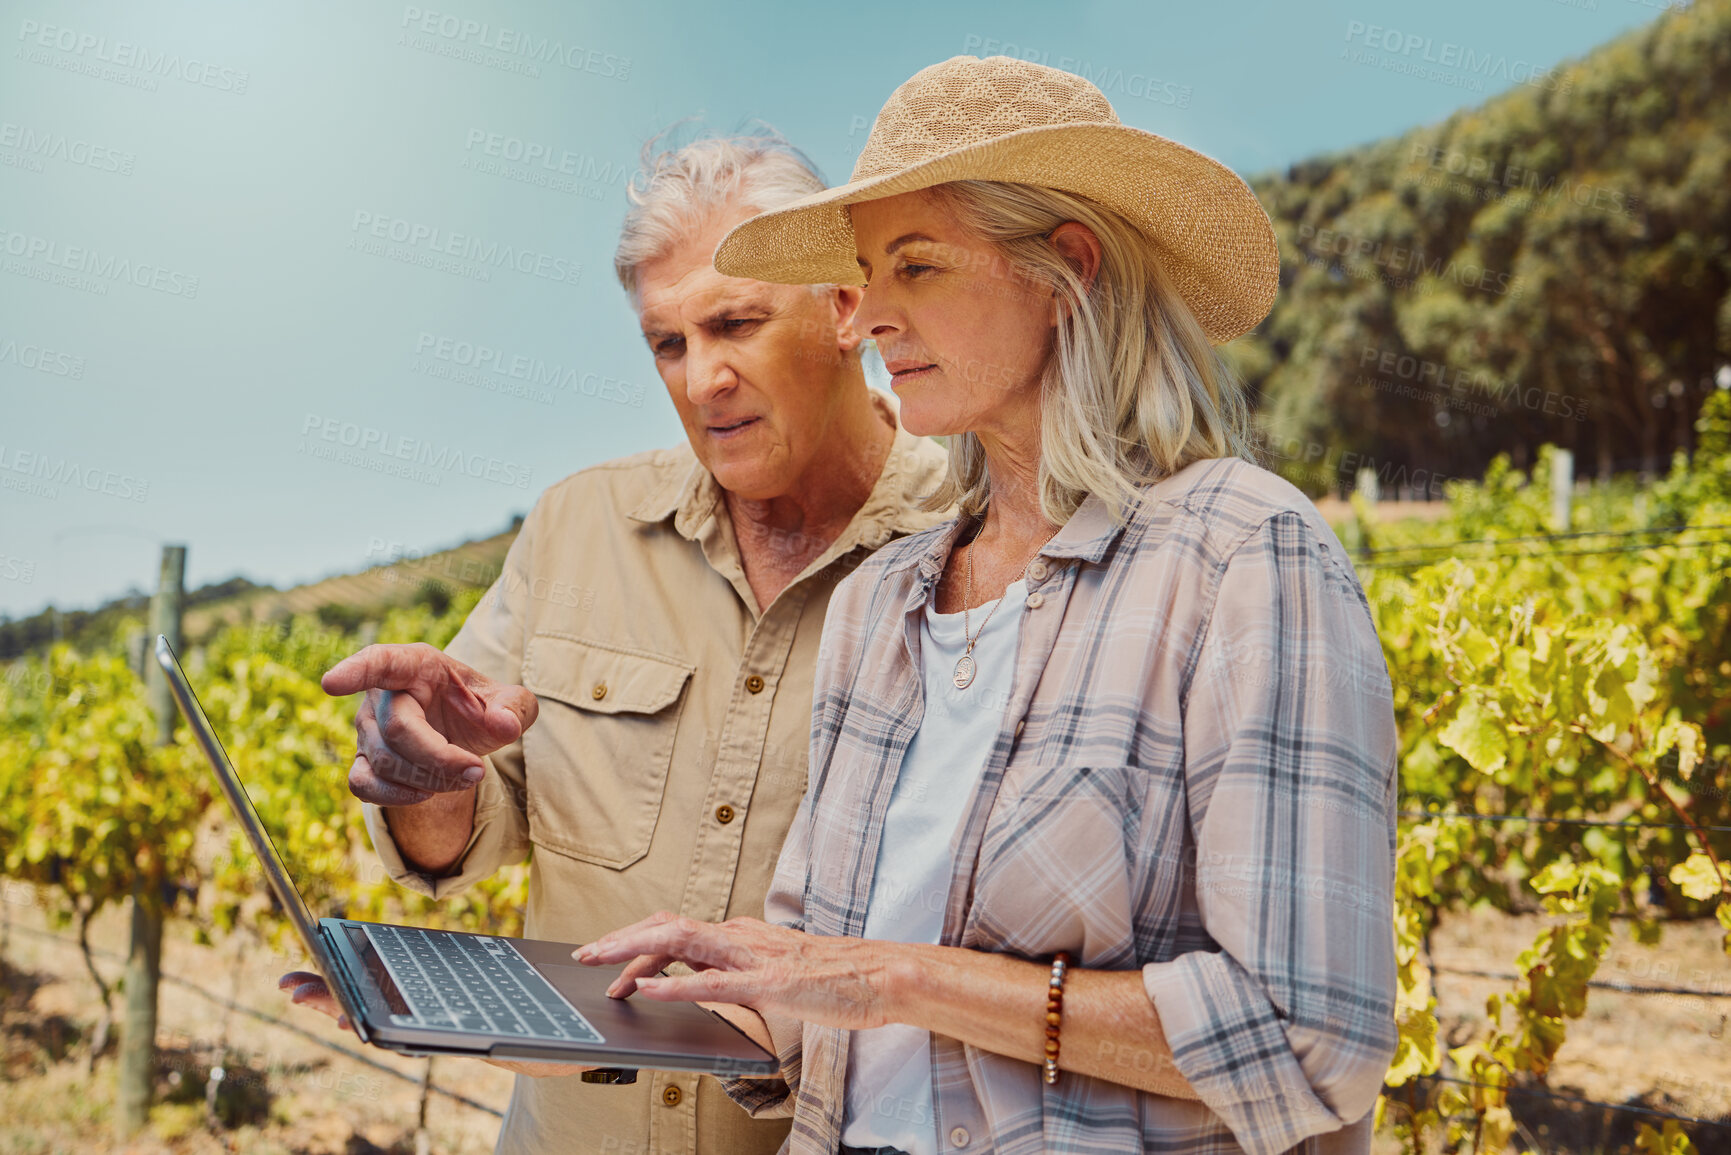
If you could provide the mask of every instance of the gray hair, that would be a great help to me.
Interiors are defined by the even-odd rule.
[[[1032,282],[1051,289],[1065,310],[1041,384],[1040,504],[1048,520],[1063,524],[1089,493],[1099,496],[1117,517],[1139,502],[1142,488],[1199,459],[1235,456],[1255,462],[1246,389],[1212,345],[1194,315],[1171,284],[1147,237],[1123,216],[1088,199],[1046,187],[972,180],[937,185],[932,196]],[[927,508],[956,504],[965,515],[983,512],[991,496],[983,446],[972,432],[948,438],[949,471]],[[1102,262],[1093,286],[1085,285],[1046,238],[1064,221],[1080,221],[1101,240]]]
[[[614,260],[615,273],[635,303],[640,266],[664,254],[710,215],[733,204],[762,213],[825,188],[827,184],[810,159],[773,130],[751,135],[699,139],[677,149],[658,149],[666,134],[654,136],[643,146],[640,170],[626,189],[632,206],[625,218]]]

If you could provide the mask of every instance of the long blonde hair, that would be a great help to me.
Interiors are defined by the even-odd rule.
[[[1053,353],[1042,375],[1040,499],[1043,514],[1056,524],[1066,521],[1089,493],[1099,496],[1117,518],[1140,501],[1142,487],[1200,459],[1236,456],[1255,463],[1249,403],[1242,383],[1222,360],[1187,305],[1170,284],[1149,238],[1121,215],[1083,197],[1044,187],[987,181],[959,181],[936,186],[930,193],[964,226],[990,242],[1012,268],[1055,291],[1062,307]],[[971,432],[948,438],[949,475],[926,504],[933,510],[955,504],[964,515],[981,514],[991,496],[983,446]],[[1084,223],[1100,240],[1103,258],[1093,285],[1087,286],[1046,237],[1066,220]]]

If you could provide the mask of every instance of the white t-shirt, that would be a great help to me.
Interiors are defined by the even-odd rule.
[[[939,614],[928,604],[921,628],[921,666],[926,710],[919,730],[909,744],[887,808],[867,910],[864,938],[936,945],[940,937],[958,830],[1008,706],[1027,588],[1024,580],[1010,584],[994,614],[992,602],[968,611],[967,618],[979,634],[971,655],[977,666],[974,680],[966,689],[956,689],[953,679],[956,664],[966,649],[963,613]],[[895,1146],[912,1155],[937,1155],[928,1031],[902,1024],[852,1032],[841,1142],[854,1147]]]

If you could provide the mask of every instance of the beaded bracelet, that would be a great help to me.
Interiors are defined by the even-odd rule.
[[[1055,1085],[1058,1080],[1059,1039],[1062,1013],[1063,986],[1067,969],[1072,959],[1068,952],[1060,951],[1055,954],[1048,986],[1045,1022],[1045,1044],[1044,1081],[1046,1085]]]

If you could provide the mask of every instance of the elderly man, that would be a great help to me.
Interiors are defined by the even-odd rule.
[[[935,525],[945,514],[920,508],[946,468],[942,449],[901,429],[885,401],[866,387],[853,320],[859,289],[778,285],[722,276],[710,265],[713,248],[734,223],[824,187],[802,157],[773,138],[702,141],[647,161],[624,224],[615,266],[687,435],[687,444],[595,465],[547,489],[522,526],[498,579],[444,652],[425,645],[368,647],[333,667],[323,682],[331,694],[365,693],[350,787],[364,801],[377,852],[404,886],[440,898],[533,853],[527,920],[528,935],[580,944],[664,908],[707,921],[760,913],[777,854],[804,789],[815,661],[824,612],[837,581],[886,540]],[[499,1140],[499,1151],[722,1153],[775,1150],[789,1125],[748,1119],[707,1076],[643,1072],[636,1085],[588,1085],[573,1075],[533,1078],[524,1063]],[[334,1008],[315,975],[284,976],[298,1000]]]

